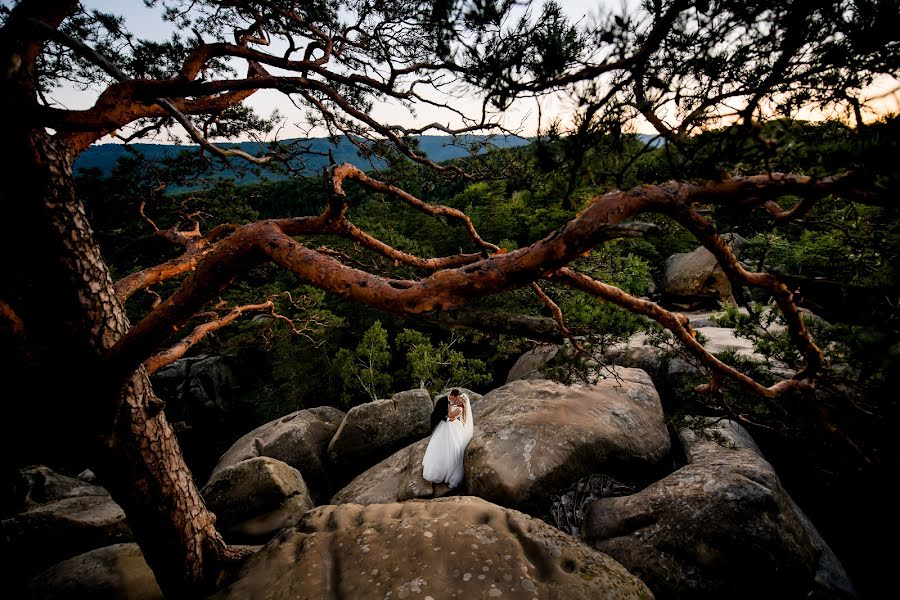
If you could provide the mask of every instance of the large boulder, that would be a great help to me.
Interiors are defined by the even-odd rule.
[[[358,473],[411,443],[430,434],[430,416],[433,407],[431,396],[427,390],[411,390],[395,394],[392,398],[375,401],[353,407],[348,412],[328,445],[328,456],[334,465],[345,471],[352,467]]]
[[[600,499],[588,508],[582,530],[584,540],[616,559],[650,586],[657,598],[756,598],[768,596],[800,598],[807,597],[852,598],[856,594],[835,556],[782,487],[774,471],[744,429],[729,421],[721,421],[716,427],[680,429],[679,434],[688,464],[669,476],[631,496]]]
[[[524,598],[652,598],[645,585],[613,560],[540,521],[472,497],[457,497],[438,500],[363,506],[355,504],[319,507],[308,513],[297,527],[282,532],[244,567],[240,579],[214,597],[220,600],[253,598],[290,599],[334,598],[375,599]]]
[[[507,506],[530,509],[548,504],[549,496],[567,487],[571,482],[594,472],[624,472],[631,476],[647,471],[669,453],[669,437],[664,422],[659,398],[647,375],[636,369],[615,368],[616,378],[604,379],[594,386],[570,387],[546,380],[521,380],[512,382],[487,394],[473,406],[475,432],[465,454],[467,492]],[[422,478],[422,459],[429,440],[425,439],[400,451],[358,476],[332,498],[332,502],[381,503],[417,498],[427,498],[443,492]]]
[[[474,410],[476,432],[465,453],[465,476],[469,493],[506,506],[529,509],[545,506],[550,496],[565,488],[574,481],[591,473],[623,473],[631,478],[647,473],[669,455],[670,443],[659,397],[648,375],[639,369],[615,367],[608,370],[612,375],[594,385],[571,387],[547,380],[521,380],[512,382],[486,395]]]
[[[207,505],[217,516],[217,527],[229,540],[251,543],[268,541],[277,531],[297,523],[301,515],[315,506],[300,472],[283,462],[267,457],[255,457],[225,468],[214,475],[201,492]]]
[[[163,595],[137,544],[133,543],[122,543],[101,548],[82,554],[61,562],[41,573],[32,580],[28,588],[29,597],[38,600],[67,600],[75,598],[95,598],[107,600],[163,600]]]
[[[661,284],[662,292],[669,297],[684,300],[714,300],[736,304],[730,282],[712,253],[701,245],[692,252],[672,255],[665,262]],[[726,234],[724,238],[738,256],[745,240],[737,234]]]
[[[112,499],[105,489],[80,480],[60,475],[45,467],[30,467],[22,472],[25,492],[24,511],[0,521],[0,553],[6,557],[6,568],[22,576],[30,575],[59,561],[96,548],[133,539],[122,510]]]
[[[256,428],[236,441],[222,456],[213,470],[212,477],[224,469],[241,461],[261,456],[267,456],[284,462],[300,471],[314,498],[319,496],[327,489],[329,480],[326,459],[327,447],[344,418],[343,412],[331,407],[319,407],[295,412]]]

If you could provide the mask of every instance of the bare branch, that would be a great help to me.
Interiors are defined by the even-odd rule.
[[[551,312],[554,320],[557,324],[561,333],[567,338],[572,339],[572,333],[565,324],[563,314],[560,308],[543,290],[538,283],[532,281],[531,286],[540,300]]]
[[[665,310],[657,304],[637,298],[614,286],[609,285],[567,268],[562,268],[553,275],[553,280],[604,299],[635,313],[648,316],[670,330],[681,343],[706,366],[715,372],[732,379],[747,390],[768,398],[776,398],[790,390],[809,389],[811,384],[794,379],[781,381],[770,387],[764,387],[748,376],[724,363],[707,351],[697,340],[687,318],[683,315]],[[699,391],[714,392],[714,388],[708,387]]]
[[[213,319],[198,326],[189,334],[172,347],[151,357],[144,362],[144,366],[149,376],[161,368],[183,357],[186,352],[210,333],[228,325],[247,312],[254,312],[274,308],[274,303],[270,300],[263,303],[239,306],[232,309],[227,315]]]
[[[469,217],[464,213],[456,209],[440,205],[433,205],[425,202],[397,187],[371,178],[352,164],[346,163],[333,169],[333,187],[334,193],[342,197],[346,194],[342,187],[344,179],[353,179],[358,181],[368,188],[373,190],[391,195],[428,214],[435,216],[444,216],[462,221],[473,240],[486,251],[493,253],[500,252],[500,247],[483,240],[477,232]]]

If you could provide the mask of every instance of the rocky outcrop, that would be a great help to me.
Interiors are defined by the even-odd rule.
[[[355,505],[321,506],[308,513],[297,527],[282,532],[246,565],[239,580],[215,596],[219,600],[254,598],[307,598],[401,599],[487,598],[540,599],[561,598],[652,598],[645,585],[613,560],[540,521],[470,496],[445,499],[365,506]]]
[[[697,300],[715,300],[736,304],[730,282],[713,255],[701,245],[692,252],[672,255],[666,260],[661,283],[661,290],[667,297],[688,301],[688,305]],[[745,240],[736,234],[725,234],[724,237],[738,257]]]
[[[353,407],[347,413],[327,448],[329,460],[343,472],[352,468],[358,473],[411,443],[429,435],[430,415],[433,407],[431,396],[427,390],[411,390],[395,394],[392,398],[375,401]]]
[[[19,512],[31,510],[50,503],[70,498],[94,496],[109,496],[107,491],[101,487],[90,483],[80,476],[76,478],[70,477],[60,474],[45,466],[39,465],[33,465],[20,470],[13,484],[16,496],[15,502]],[[86,469],[83,474],[90,473]]]
[[[281,461],[299,470],[314,497],[319,497],[328,487],[327,447],[344,418],[343,412],[331,407],[319,407],[295,412],[256,428],[239,439],[227,450],[213,470],[212,477],[224,469],[241,461],[260,456],[267,456]]]
[[[105,600],[163,600],[163,595],[150,568],[146,563],[136,543],[123,543],[100,548],[63,561],[48,569],[33,579],[28,588],[29,596],[37,600],[69,600],[75,598],[101,598]]]
[[[753,440],[742,427],[724,420],[717,427],[702,429],[700,434],[684,428],[679,433],[688,464],[667,477],[630,496],[597,500],[587,511],[582,531],[585,541],[613,557],[649,585],[657,598],[712,598],[807,597],[854,598],[853,588],[836,558],[806,518],[783,489],[771,465],[761,455]]]
[[[624,471],[631,475],[646,471],[665,457],[669,450],[669,438],[663,419],[659,398],[647,375],[639,370],[616,368],[619,380],[608,379],[588,387],[569,387],[549,381],[515,381],[487,394],[473,406],[475,433],[465,455],[467,489],[469,493],[507,506],[529,508],[545,504],[549,496],[590,473]],[[421,478],[422,460],[428,442],[426,438],[398,452],[357,477],[333,497],[332,502],[380,503],[433,496],[432,484]]]
[[[267,457],[256,457],[238,463],[222,470],[212,477],[201,492],[207,505],[217,516],[217,527],[230,542],[257,543],[267,541],[279,530],[297,523],[301,515],[315,505],[299,471],[280,461]]]
[[[59,475],[46,467],[30,467],[22,472],[24,511],[0,522],[0,550],[7,558],[6,566],[16,573],[28,575],[64,559],[99,547],[132,540],[132,534],[126,522],[124,513],[105,489],[80,480]]]

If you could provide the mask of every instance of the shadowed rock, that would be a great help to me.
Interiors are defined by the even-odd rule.
[[[547,379],[541,372],[540,369],[557,356],[560,350],[561,346],[557,345],[545,345],[537,346],[521,355],[511,368],[507,376],[506,383],[523,379]]]
[[[672,255],[666,260],[661,285],[663,293],[671,297],[693,301],[706,299],[717,300],[731,304],[736,304],[730,282],[713,254],[701,245],[692,252]],[[744,239],[735,234],[726,234],[724,237],[735,253],[739,256]]]
[[[353,469],[352,474],[356,474],[409,444],[429,435],[430,415],[433,407],[431,397],[427,390],[412,390],[395,394],[392,398],[379,400],[356,406],[349,410],[328,446],[328,455],[333,464],[343,471]]]
[[[588,509],[582,529],[583,538],[596,548],[616,558],[652,589],[657,598],[732,598],[793,597],[852,598],[856,595],[839,562],[808,520],[783,489],[771,465],[763,459],[751,437],[743,428],[727,420],[699,435],[687,428],[679,432],[688,464],[666,478],[631,496],[599,499]]]
[[[109,600],[163,600],[163,595],[150,568],[146,563],[137,543],[123,543],[100,548],[64,561],[43,572],[32,580],[28,590],[31,598],[45,600],[68,600],[78,598],[93,598]]]
[[[126,522],[124,513],[104,488],[89,484],[81,480],[63,476],[46,467],[36,466],[21,471],[21,506],[27,510],[0,522],[0,550],[5,557],[6,566],[13,572],[23,576],[30,575],[61,560],[102,546],[132,540],[132,534]]]
[[[253,542],[268,541],[277,531],[296,523],[302,514],[315,505],[299,471],[280,461],[267,457],[258,457],[240,462],[217,473],[201,491],[207,505],[217,516],[217,527],[230,541]]]

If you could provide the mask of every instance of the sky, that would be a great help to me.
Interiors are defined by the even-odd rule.
[[[138,37],[159,40],[167,38],[171,35],[172,25],[162,20],[159,8],[147,8],[142,0],[82,0],[86,7],[124,16],[129,30]],[[246,102],[262,115],[268,117],[276,108],[285,119],[283,126],[278,133],[280,139],[303,136],[307,133],[292,124],[302,119],[302,113],[288,101],[284,94],[271,90],[260,90]],[[395,104],[385,103],[375,106],[371,114],[379,120],[406,126],[436,122],[453,124],[454,117],[451,113],[427,106],[418,107],[416,116],[410,115],[406,109]],[[572,20],[590,19],[602,10],[619,12],[636,3],[636,0],[557,0]],[[502,125],[526,136],[534,135],[539,120],[536,100],[527,100],[516,104],[502,115]],[[864,92],[870,98],[882,97],[871,102],[875,110],[869,117],[891,111],[900,111],[896,89],[899,82],[891,78],[882,78]],[[96,92],[82,91],[69,87],[56,90],[51,95],[52,99],[68,109],[87,109],[96,98]],[[541,111],[545,126],[548,119],[557,117],[566,122],[573,111],[571,100],[563,95],[544,97],[541,101]],[[476,97],[464,94],[451,100],[452,106],[470,115],[480,114],[481,101]],[[634,124],[635,131],[653,134],[652,126],[640,121]],[[819,119],[829,116],[815,111],[805,111],[798,118]],[[312,131],[312,136],[324,136],[325,130]]]
[[[157,40],[166,39],[171,35],[172,25],[162,20],[159,8],[147,8],[141,0],[82,0],[82,4],[88,8],[124,16],[127,28],[132,33],[141,38]],[[260,115],[269,116],[276,108],[286,119],[285,125],[277,134],[282,139],[307,135],[305,131],[292,125],[302,118],[302,113],[288,101],[284,95],[274,90],[259,90],[246,103],[254,108]],[[418,108],[415,117],[411,116],[406,109],[395,104],[383,103],[374,107],[372,114],[375,118],[404,126],[411,126],[435,122],[455,125],[453,115],[449,112],[424,105]],[[502,118],[503,125],[525,136],[534,135],[538,122],[538,112],[535,99],[517,104],[505,112]],[[558,0],[573,21],[588,18],[597,14],[603,5],[620,10],[635,0]],[[50,97],[68,109],[84,109],[91,106],[96,97],[96,92],[78,90],[71,87],[54,90]],[[543,120],[571,113],[570,101],[564,96],[548,96],[541,101],[541,112]],[[480,100],[469,94],[452,100],[453,107],[469,115],[479,115],[481,108]],[[326,135],[325,129],[313,131],[312,137]],[[432,131],[436,134],[443,134],[439,131]]]

